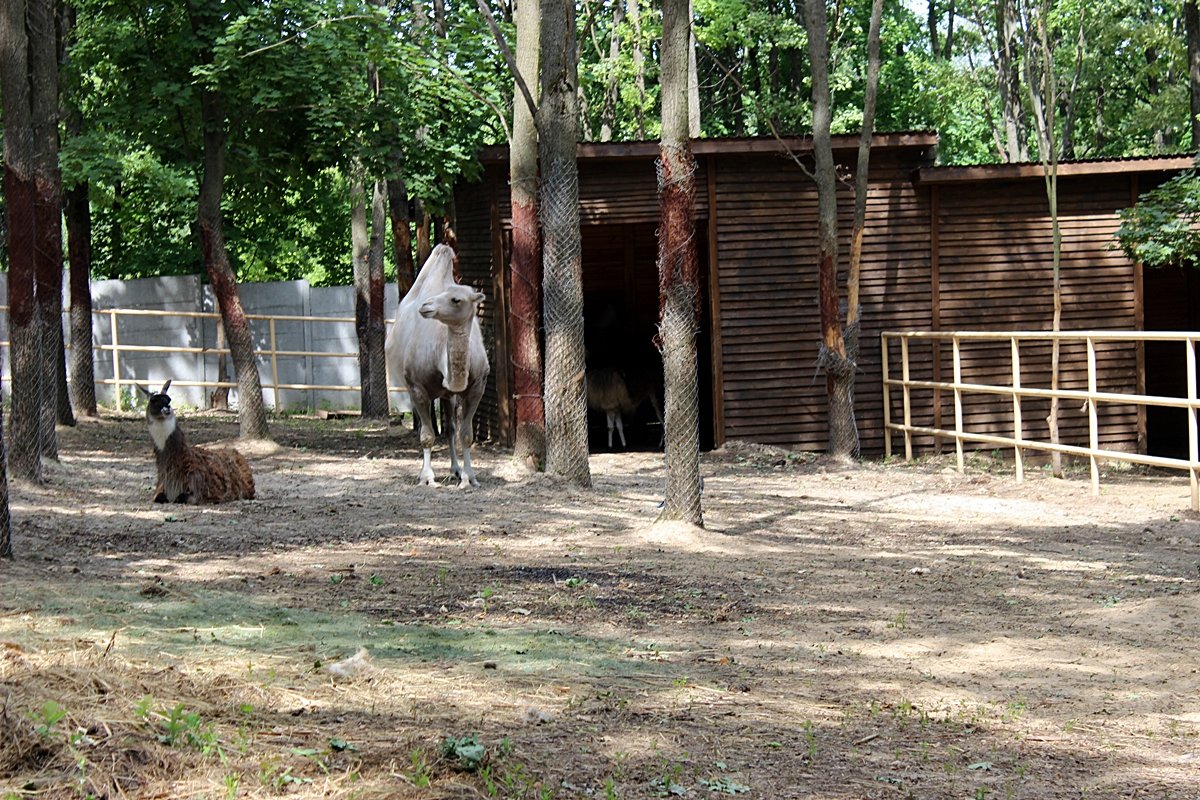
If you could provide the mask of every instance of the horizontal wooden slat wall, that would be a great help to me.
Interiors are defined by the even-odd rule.
[[[717,260],[723,376],[724,438],[741,438],[806,450],[823,450],[828,442],[825,379],[817,370],[821,329],[817,301],[817,214],[815,185],[791,162],[765,155],[722,158],[716,167]],[[873,153],[861,282],[862,323],[855,402],[863,453],[883,452],[880,334],[884,329],[930,329],[930,275],[928,200],[913,188],[911,172],[919,164],[919,152]],[[839,193],[841,256],[847,258],[853,213],[853,191],[844,188]]]
[[[457,248],[461,280],[486,294],[480,320],[481,328],[491,367],[486,390],[476,414],[475,435],[479,441],[496,439],[500,429],[500,402],[497,389],[498,370],[507,369],[508,365],[497,360],[497,351],[504,353],[506,348],[496,347],[503,330],[500,325],[506,312],[494,281],[493,260],[493,238],[491,230],[492,200],[497,188],[495,176],[488,174],[480,184],[460,185],[455,193]]]
[[[1044,183],[1038,180],[939,186],[938,240],[940,329],[945,330],[1051,330],[1053,310],[1052,229]],[[1061,240],[1062,330],[1136,329],[1134,265],[1111,244],[1119,221],[1115,210],[1129,204],[1129,180],[1118,177],[1059,178],[1058,199]],[[1101,343],[1096,347],[1099,391],[1134,393],[1137,386],[1137,351],[1134,343]],[[962,346],[963,381],[1011,385],[1010,345],[969,343]],[[1011,401],[993,396],[970,395],[963,399],[968,431],[1013,436]],[[1137,448],[1137,409],[1132,405],[1098,405],[1101,447],[1131,451]],[[1050,388],[1051,345],[1029,343],[1021,348],[1021,384],[1027,388]],[[1060,387],[1087,389],[1087,352],[1083,343],[1063,343],[1060,355]],[[1088,412],[1078,403],[1060,402],[1059,435],[1064,444],[1088,444]],[[1048,440],[1049,400],[1026,399],[1022,406],[1024,437]],[[952,394],[942,396],[943,427],[950,427],[954,418]],[[945,381],[953,375],[949,345],[942,347],[941,373]]]

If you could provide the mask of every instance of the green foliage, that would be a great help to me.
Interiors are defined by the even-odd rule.
[[[66,188],[87,182],[92,197],[94,277],[123,278],[203,273],[195,225],[203,150],[199,102],[204,89],[219,90],[224,100],[228,135],[224,208],[228,252],[242,282],[305,278],[317,286],[350,282],[349,176],[404,177],[411,194],[435,214],[449,208],[452,186],[480,169],[473,156],[481,145],[502,142],[511,111],[512,80],[476,7],[470,3],[444,4],[436,21],[427,5],[378,5],[368,0],[314,0],[285,4],[254,2],[234,8],[209,0],[169,0],[156,6],[80,0],[62,68],[63,106],[67,116],[60,159]],[[1047,17],[1059,89],[1058,140],[1070,143],[1066,157],[1114,157],[1179,151],[1190,144],[1186,48],[1180,25],[1182,0],[1051,0]],[[990,53],[996,48],[994,8],[959,5],[951,52],[945,52],[946,3],[934,4],[941,17],[932,32],[922,9],[894,1],[884,5],[876,130],[936,130],[941,164],[984,163],[998,159],[999,92]],[[809,63],[801,4],[795,0],[696,0],[694,8],[702,135],[805,135],[811,126]],[[585,5],[578,15],[583,132],[593,139],[606,127],[615,141],[658,136],[658,50],[662,11],[652,0],[638,0],[639,24],[614,4]],[[870,0],[847,0],[830,15],[830,78],[834,101],[833,132],[850,135],[861,127]],[[1181,263],[1187,252],[1187,216],[1159,216],[1149,207],[1129,236],[1161,232],[1137,245],[1146,263]],[[509,43],[514,41],[507,5],[492,3]],[[1035,138],[1026,118],[1021,134],[1035,154]],[[370,66],[378,73],[378,95],[367,81]],[[639,77],[634,46],[645,56]]]
[[[442,742],[441,751],[442,756],[450,760],[456,768],[465,771],[476,771],[486,758],[487,752],[485,747],[474,734],[457,737],[448,737]]]
[[[1139,260],[1149,267],[1163,267],[1167,266],[1200,268],[1200,175],[1194,167],[1183,172],[1154,189],[1141,195],[1136,205],[1120,211],[1121,224],[1115,235],[1121,249],[1133,260]]]

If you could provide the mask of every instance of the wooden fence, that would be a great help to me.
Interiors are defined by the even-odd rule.
[[[1200,510],[1200,457],[1198,453],[1196,344],[1200,333],[1174,332],[1073,331],[1060,333],[1031,331],[985,332],[949,332],[883,332],[882,337],[882,373],[886,456],[892,455],[892,432],[903,434],[905,460],[913,459],[913,434],[922,434],[954,440],[959,471],[964,469],[964,442],[972,442],[1012,448],[1017,481],[1023,480],[1024,450],[1064,453],[1089,459],[1093,494],[1099,494],[1100,460],[1107,460],[1189,471],[1192,510]],[[1186,398],[1098,390],[1096,346],[1098,342],[1126,342],[1141,345],[1147,342],[1175,342],[1183,344],[1187,381]],[[1181,459],[1107,449],[1100,446],[1099,406],[1113,404],[1184,409],[1187,417],[1188,459]],[[1080,343],[1087,347],[1087,390],[1024,386],[1021,379],[1021,345],[1056,341]],[[1071,400],[1086,407],[1089,434],[1087,447],[1027,438],[1022,418],[1022,400],[1029,398]],[[963,381],[963,345],[969,342],[1008,343],[1011,356],[1010,383],[1003,385]],[[969,430],[962,403],[967,394],[980,394],[1010,398],[1010,436]],[[912,380],[910,342],[950,344],[954,381]],[[941,392],[952,393],[954,405],[954,429],[913,425],[912,389],[934,390],[935,404]],[[892,422],[892,391],[901,391],[902,423]],[[891,378],[892,346],[898,341],[901,378]]]

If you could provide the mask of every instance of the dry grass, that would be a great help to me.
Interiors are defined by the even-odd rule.
[[[205,508],[152,506],[153,465],[140,421],[120,416],[62,432],[62,460],[43,487],[13,486],[18,561],[0,566],[0,797],[74,798],[299,797],[527,798],[780,797],[855,798],[1196,798],[1200,711],[1195,704],[1200,523],[1186,510],[1187,484],[1177,476],[1115,475],[1097,499],[1081,484],[1034,476],[1023,486],[984,461],[963,477],[934,461],[915,466],[837,465],[775,448],[737,443],[704,458],[706,529],[653,525],[662,479],[659,455],[596,455],[592,491],[525,474],[502,451],[480,449],[480,491],[413,487],[419,460],[409,433],[350,421],[276,420],[275,444],[246,447],[260,487],[259,500]],[[185,420],[197,442],[231,437],[237,426],[228,416]]]

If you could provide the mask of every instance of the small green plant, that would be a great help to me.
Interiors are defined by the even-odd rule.
[[[720,776],[707,780],[701,779],[700,784],[713,793],[733,795],[747,793],[750,791],[750,787],[733,780],[727,776]]]
[[[816,759],[817,751],[816,739],[813,721],[807,719],[803,725],[803,731],[807,752],[807,756],[810,762]]]
[[[67,710],[55,701],[49,700],[38,709],[30,714],[31,719],[35,722],[35,729],[38,734],[44,737],[50,736],[54,728],[67,714]]]
[[[900,611],[887,623],[887,627],[900,630],[904,630],[907,628],[908,616],[907,611]]]
[[[441,751],[443,756],[452,761],[457,769],[464,771],[475,771],[480,767],[486,756],[486,748],[479,742],[477,737],[473,734],[459,737],[448,737],[443,741]]]
[[[423,753],[419,750],[415,749],[410,752],[410,767],[407,776],[414,787],[421,788],[428,788],[431,784],[431,775],[428,764]]]

